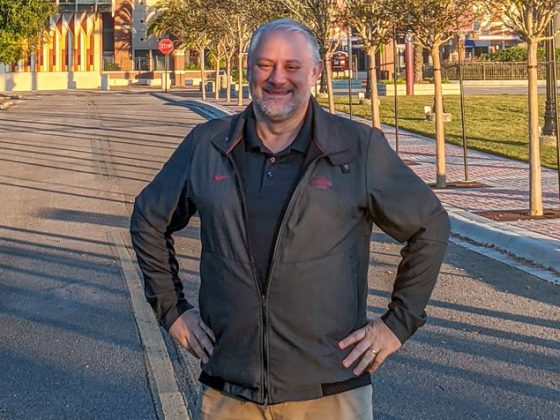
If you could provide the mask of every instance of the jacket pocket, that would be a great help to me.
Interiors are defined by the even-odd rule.
[[[356,258],[352,252],[347,252],[331,255],[310,261],[292,263],[277,267],[273,276],[269,294],[269,307],[274,311],[272,320],[277,320],[279,324],[294,332],[294,338],[301,335],[317,343],[337,343],[354,329],[357,321],[358,291]]]
[[[270,372],[274,372],[273,381],[278,388],[274,392],[289,386],[306,386],[337,382],[349,379],[352,375],[351,370],[342,368],[342,361],[346,352],[338,349],[338,342],[354,330],[359,321],[357,307],[359,298],[356,259],[351,251],[327,256],[317,260],[294,263],[279,266],[272,277],[269,293],[269,338]]]
[[[245,387],[253,388],[260,383],[262,366],[261,339],[260,299],[253,278],[250,264],[225,258],[213,253],[203,252],[201,258],[201,282],[199,294],[199,305],[202,319],[212,330],[216,337],[214,352],[208,364],[202,366],[203,370],[208,374]]]

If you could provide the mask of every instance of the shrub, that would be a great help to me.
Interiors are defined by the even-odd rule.
[[[503,62],[522,62],[527,60],[527,49],[523,47],[510,47],[508,48],[501,49],[494,53],[486,55],[480,58],[482,61]],[[546,60],[545,48],[539,48],[537,52],[537,59],[541,62]],[[555,51],[556,60],[560,63],[560,48],[557,48]]]

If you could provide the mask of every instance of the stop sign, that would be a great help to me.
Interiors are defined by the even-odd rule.
[[[165,55],[169,54],[173,51],[174,47],[173,42],[169,39],[166,38],[159,41],[158,48],[161,53]]]

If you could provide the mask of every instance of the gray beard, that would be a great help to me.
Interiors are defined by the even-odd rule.
[[[287,119],[296,113],[300,106],[307,102],[305,99],[305,94],[299,95],[295,95],[289,103],[280,110],[275,109],[268,104],[261,96],[255,94],[254,90],[250,88],[253,102],[261,113],[273,121],[282,121]]]
[[[298,108],[297,101],[293,100],[281,109],[280,110],[274,109],[263,99],[254,97],[254,102],[258,109],[265,115],[272,120],[276,120],[280,121],[288,118],[294,114]]]

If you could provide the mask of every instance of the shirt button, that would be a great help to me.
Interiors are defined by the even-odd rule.
[[[275,163],[276,159],[274,156],[270,158],[270,162],[273,163]]]
[[[273,177],[273,175],[272,171],[268,171],[267,174],[268,177],[271,178]]]

